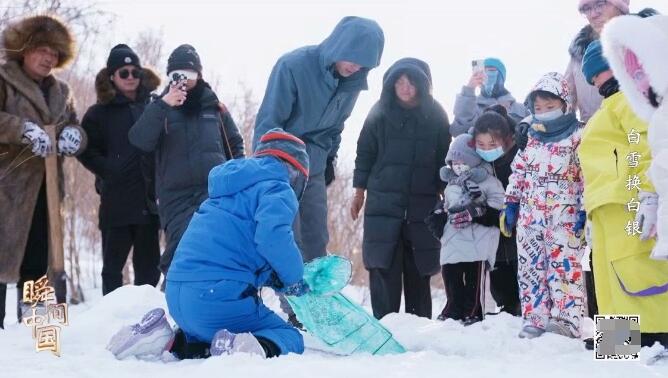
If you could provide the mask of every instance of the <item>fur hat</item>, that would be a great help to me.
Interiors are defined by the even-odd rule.
[[[275,128],[268,131],[261,137],[254,152],[254,156],[263,156],[272,155],[288,163],[303,174],[305,177],[309,177],[309,159],[304,142],[297,137],[279,128]]]
[[[58,62],[55,68],[62,68],[69,64],[74,57],[76,48],[74,38],[68,27],[60,20],[54,16],[48,15],[40,15],[25,18],[15,23],[8,26],[2,33],[2,41],[6,60],[12,60],[21,62],[25,53],[31,49],[43,46],[47,46],[57,51],[59,56]]]
[[[454,160],[461,161],[471,168],[478,166],[482,163],[482,158],[477,153],[475,149],[475,142],[473,136],[470,134],[465,133],[460,135],[455,138],[449,148],[445,161],[449,164]]]
[[[668,97],[668,71],[665,66],[668,55],[668,16],[659,15],[646,18],[641,18],[634,16],[624,16],[616,17],[607,23],[602,33],[603,51],[613,71],[615,78],[619,81],[621,88],[637,115],[645,121],[650,121],[656,109],[650,102],[647,96],[638,89],[632,76],[627,72],[634,60],[640,64],[640,68],[646,77],[653,91],[664,99]]]

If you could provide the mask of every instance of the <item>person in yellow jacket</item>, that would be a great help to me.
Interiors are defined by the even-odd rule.
[[[589,83],[596,86],[604,99],[600,108],[589,121],[585,129],[578,153],[585,181],[584,204],[591,227],[595,289],[600,314],[640,315],[641,342],[642,346],[651,346],[657,341],[668,347],[668,316],[664,313],[668,307],[668,261],[658,261],[650,259],[650,253],[655,245],[658,198],[653,185],[647,175],[651,160],[651,154],[647,138],[648,125],[635,114],[603,56],[600,41],[589,44],[583,59],[583,72]]]

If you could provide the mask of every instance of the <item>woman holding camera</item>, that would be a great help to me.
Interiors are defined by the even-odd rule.
[[[230,114],[221,106],[215,93],[202,77],[202,65],[198,54],[192,46],[185,44],[176,48],[169,57],[167,69],[170,84],[161,97],[149,104],[140,118],[129,131],[130,142],[138,148],[146,152],[155,152],[157,201],[161,225],[166,233],[167,246],[160,261],[160,270],[166,274],[179,241],[192,216],[203,200],[207,198],[207,180],[210,169],[230,159],[244,157],[243,140]]]

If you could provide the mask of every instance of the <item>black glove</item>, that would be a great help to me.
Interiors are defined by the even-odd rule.
[[[449,209],[450,217],[449,222],[456,228],[464,228],[470,226],[474,219],[484,216],[486,212],[486,206],[477,204],[471,203],[466,206],[461,208],[455,209]]]
[[[520,150],[525,149],[529,140],[529,124],[524,122],[523,122],[516,126],[518,127],[515,130],[515,143]]]
[[[524,150],[526,148],[528,141],[528,131],[530,126],[528,123],[522,122],[516,126],[516,131],[514,136],[514,140],[516,144],[520,150]]]
[[[444,209],[444,202],[441,200],[425,219],[424,221],[432,235],[437,239],[440,240],[443,235],[445,226],[448,217],[446,212]]]
[[[335,169],[334,169],[336,158],[334,157],[328,157],[325,171],[324,176],[325,174],[325,180],[326,186],[328,186],[334,181],[335,177]]]

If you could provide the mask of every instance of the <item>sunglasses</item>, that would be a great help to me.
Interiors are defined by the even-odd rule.
[[[119,77],[122,79],[128,79],[128,78],[131,74],[133,78],[138,79],[142,78],[143,74],[141,70],[137,69],[127,70],[129,69],[123,69],[118,72]]]

